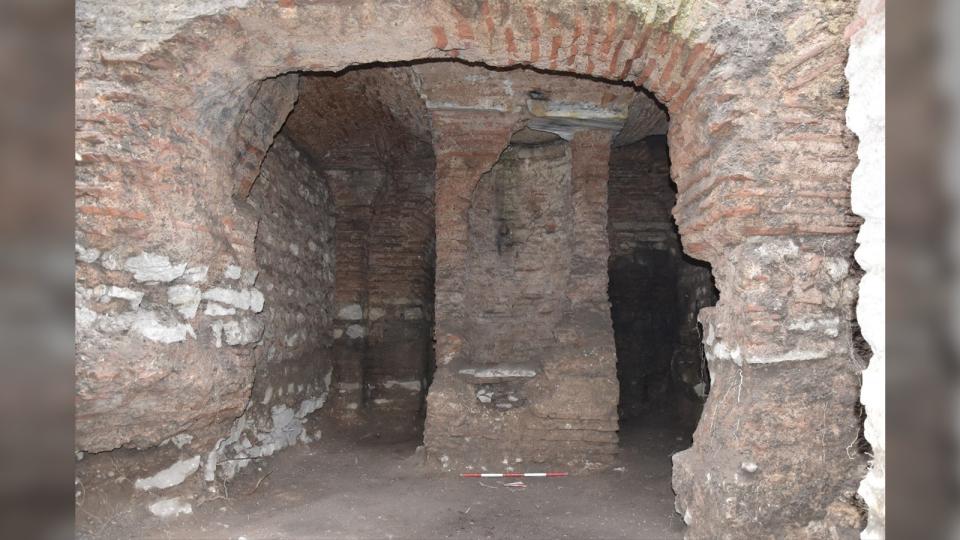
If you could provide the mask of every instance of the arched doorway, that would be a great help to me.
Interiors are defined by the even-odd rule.
[[[130,34],[117,12],[110,30],[93,22],[101,13],[80,13],[83,49],[78,53],[78,243],[108,256],[77,270],[86,289],[137,284],[148,295],[166,295],[169,281],[194,270],[197,294],[227,288],[235,267],[254,271],[257,222],[233,197],[251,186],[289,106],[280,90],[261,81],[298,71],[337,71],[354,64],[454,57],[493,66],[520,64],[628,82],[648,89],[670,109],[671,173],[679,191],[674,213],[686,254],[710,262],[722,301],[700,314],[713,388],[691,449],[677,455],[674,484],[691,537],[710,537],[717,531],[793,533],[843,519],[846,489],[861,473],[846,452],[857,431],[858,366],[851,361],[850,328],[855,280],[848,262],[858,221],[849,211],[849,176],[855,161],[853,138],[845,128],[842,29],[853,14],[848,6],[763,6],[754,12],[730,13],[710,3],[682,8],[668,1],[641,10],[617,5],[462,2],[429,2],[417,7],[374,3],[302,5],[284,1],[276,5],[239,8],[204,7],[185,21],[156,16]],[[238,320],[232,348],[215,347],[209,321],[168,320],[138,301],[130,326],[142,334],[114,335],[91,322],[90,338],[78,346],[78,449],[105,450],[124,445],[147,448],[183,431],[211,444],[224,437],[249,401],[254,374],[252,343],[243,343],[246,327]],[[459,266],[468,237],[464,194],[495,161],[514,127],[486,117],[472,124],[498,143],[464,149],[458,126],[433,118],[437,147],[437,267]],[[180,391],[182,407],[156,407],[148,386],[101,377],[92,358],[108,363],[137,353]],[[436,274],[437,309],[437,380],[463,347],[455,310],[458,272]],[[122,406],[100,407],[104,395],[146,389],[132,399],[140,412],[135,428],[123,419]],[[249,105],[273,92],[280,114],[263,114]],[[178,289],[181,305],[193,303],[193,289]],[[258,302],[229,296],[255,314]],[[208,269],[223,269],[205,281]],[[430,400],[446,400],[439,390]]]

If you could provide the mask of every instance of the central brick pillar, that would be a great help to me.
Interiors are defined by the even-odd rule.
[[[437,169],[436,373],[429,391],[424,441],[429,459],[454,470],[540,470],[552,465],[578,470],[610,464],[617,450],[617,402],[616,356],[607,290],[606,194],[611,131],[577,130],[568,140],[547,138],[538,144],[510,144],[511,135],[523,125],[517,115],[493,111],[445,111],[432,111]]]

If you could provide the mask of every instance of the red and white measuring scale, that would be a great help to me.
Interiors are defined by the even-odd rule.
[[[568,472],[545,472],[533,473],[511,472],[506,472],[504,473],[461,473],[461,478],[504,478],[527,477],[568,477]]]

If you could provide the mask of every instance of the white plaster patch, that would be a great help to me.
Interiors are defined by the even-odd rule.
[[[839,324],[840,322],[837,316],[832,318],[818,318],[820,319],[808,318],[800,319],[790,323],[787,329],[807,332],[815,330],[820,331],[830,337],[837,337],[839,334]]]
[[[459,373],[479,378],[531,378],[537,375],[536,371],[528,368],[514,367],[493,367],[479,369],[473,368],[459,369]]]
[[[319,397],[302,401],[296,415],[297,418],[303,419],[308,415],[320,409],[324,405],[326,398],[326,394],[324,394]]]
[[[188,283],[197,284],[206,283],[208,272],[208,266],[204,265],[189,268],[183,273],[182,279]]]
[[[385,316],[386,313],[384,309],[376,307],[369,309],[369,320],[374,321],[378,320]]]
[[[269,404],[272,398],[273,390],[272,386],[268,386],[264,394],[264,396],[261,402],[262,405],[266,405]]]
[[[835,281],[839,281],[848,274],[849,268],[849,264],[845,259],[837,258],[828,258],[825,262],[825,267],[830,278]]]
[[[186,269],[186,263],[182,263],[178,265],[171,264],[169,257],[144,252],[137,256],[126,259],[124,263],[124,267],[127,271],[132,272],[135,280],[142,282],[169,282],[181,276]]]
[[[343,320],[357,321],[363,319],[363,312],[362,307],[358,304],[349,304],[342,307],[338,312],[337,318]]]
[[[409,390],[414,391],[418,391],[422,389],[422,384],[420,380],[401,381],[393,380],[388,380],[383,383],[383,387],[389,389],[395,387],[400,387]]]
[[[223,334],[224,341],[229,345],[244,345],[259,341],[265,328],[261,322],[253,318],[246,317],[239,320],[230,320],[222,324]]]
[[[423,310],[419,307],[412,307],[410,308],[405,308],[402,313],[402,318],[406,320],[419,320],[423,318]]]
[[[363,326],[354,324],[347,327],[346,334],[349,338],[354,339],[363,338],[366,334],[366,330]]]
[[[79,244],[75,244],[76,260],[86,263],[94,263],[100,256],[101,252],[95,248],[85,248]]]
[[[210,316],[231,316],[236,314],[236,309],[223,306],[217,303],[208,301],[204,310],[204,314]]]
[[[149,340],[167,344],[185,341],[188,336],[196,338],[193,328],[190,324],[174,323],[171,325],[165,324],[160,320],[154,312],[142,312],[137,314],[136,318],[131,325],[130,328]]]
[[[79,305],[75,310],[75,322],[78,328],[88,328],[95,322],[98,316],[97,313],[90,309]]]
[[[259,270],[247,270],[243,272],[241,278],[241,282],[244,286],[248,287],[252,287],[254,286],[259,275]]]
[[[231,280],[237,280],[241,278],[242,272],[241,267],[234,265],[228,265],[224,273],[224,278]]]
[[[196,315],[201,299],[201,294],[200,289],[191,285],[175,285],[168,288],[167,293],[169,303],[176,306],[178,311],[187,319],[192,319]]]
[[[220,321],[216,321],[211,324],[211,328],[213,336],[214,344],[216,348],[222,348],[222,341],[223,323]]]
[[[784,362],[812,360],[823,359],[829,356],[829,351],[823,350],[792,350],[781,354],[761,356],[751,355],[746,357],[747,364],[768,364]]]
[[[192,514],[192,505],[188,502],[183,501],[178,497],[163,499],[148,506],[149,511],[154,515],[163,518],[175,517],[180,514]]]
[[[264,302],[264,298],[261,292],[256,289],[249,289],[239,290],[220,288],[213,288],[202,293],[202,298],[206,300],[211,300],[243,310],[248,310],[258,313],[262,311]]]
[[[193,441],[193,436],[189,434],[185,433],[181,433],[170,438],[169,441],[173,444],[179,449],[181,449],[188,444]]]
[[[199,455],[191,458],[179,461],[167,468],[149,477],[135,480],[135,488],[144,491],[154,489],[164,489],[178,485],[182,483],[199,469],[201,458]]]
[[[792,239],[782,240],[766,241],[755,248],[762,261],[767,263],[774,262],[781,262],[786,259],[795,258],[799,253],[799,247]]]
[[[112,285],[103,289],[102,294],[99,300],[101,303],[105,303],[113,298],[127,300],[129,303],[131,310],[137,310],[141,304],[144,294],[144,293],[127,288],[114,286]]]

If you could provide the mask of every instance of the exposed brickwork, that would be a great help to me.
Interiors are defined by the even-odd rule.
[[[844,451],[855,433],[856,369],[850,362],[848,280],[827,272],[849,256],[859,220],[850,214],[849,187],[856,143],[845,126],[846,86],[842,71],[847,48],[841,32],[851,20],[854,3],[770,0],[743,9],[739,3],[658,1],[640,6],[569,1],[459,2],[270,4],[212,0],[195,4],[121,9],[109,2],[86,0],[77,5],[77,238],[83,249],[120,250],[125,258],[144,251],[168,257],[172,265],[210,266],[210,285],[221,284],[220,273],[229,263],[253,269],[256,219],[237,210],[236,137],[260,80],[297,70],[335,71],[357,63],[451,57],[501,66],[519,63],[632,81],[649,89],[669,108],[672,173],[679,191],[675,215],[686,253],[712,264],[722,301],[701,317],[709,331],[713,387],[693,448],[678,455],[675,488],[692,537],[816,534],[829,524],[844,524],[844,489],[860,472]],[[181,345],[147,345],[126,336],[86,337],[78,328],[78,426],[89,420],[87,404],[101,408],[103,424],[86,424],[80,448],[106,448],[116,444],[149,445],[184,426],[220,425],[218,417],[239,415],[253,375],[251,351],[180,351]],[[497,159],[519,118],[501,114],[434,111],[432,117],[437,159],[437,319],[458,317],[456,276],[464,267],[467,204],[462,196]],[[191,407],[132,405],[144,376],[101,392],[133,353],[159,360],[165,371],[181,359],[200,377],[175,386]],[[78,292],[109,284],[126,285],[131,277],[84,263],[78,271]],[[438,333],[438,352],[457,349],[456,333]],[[758,470],[750,476],[736,472],[739,461],[756,458]],[[440,388],[429,403],[459,401]],[[143,285],[158,300],[164,286]],[[750,364],[758,359],[784,361],[776,364]],[[215,395],[201,381],[217,381]],[[819,270],[811,257],[823,257]]]
[[[637,250],[666,250],[679,248],[679,238],[670,212],[676,200],[676,196],[671,186],[666,141],[664,137],[652,137],[633,144],[613,147],[610,161],[609,208],[608,240],[612,258],[629,257]]]
[[[438,298],[437,333],[445,338],[438,345],[438,374],[431,389],[426,438],[427,451],[444,466],[495,467],[503,461],[563,464],[578,467],[609,462],[616,449],[616,407],[615,358],[606,292],[606,243],[597,239],[605,229],[606,174],[604,164],[609,151],[610,133],[580,132],[570,144],[561,140],[533,146],[510,144],[471,192],[466,246],[460,247],[468,264],[455,300],[455,310],[448,311],[443,298]],[[441,257],[437,270],[445,268]],[[518,318],[528,322],[518,327]]]

